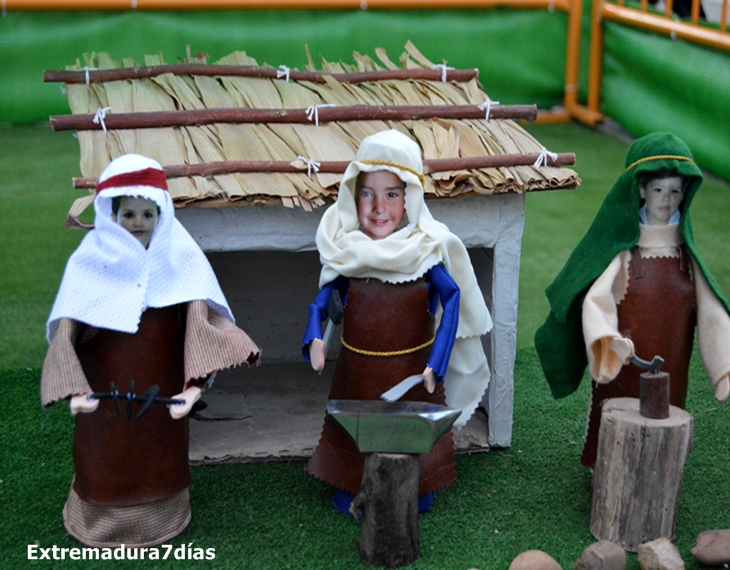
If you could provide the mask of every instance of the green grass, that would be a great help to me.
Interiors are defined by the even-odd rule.
[[[0,549],[3,553],[3,568],[52,567],[106,568],[111,567],[144,568],[345,569],[362,567],[354,541],[359,534],[359,524],[341,515],[329,506],[330,488],[305,473],[301,462],[194,467],[191,493],[193,520],[189,527],[169,544],[215,549],[216,559],[211,563],[169,561],[154,563],[58,563],[54,566],[37,561],[31,566],[25,559],[27,545],[73,547],[77,544],[62,529],[61,512],[73,473],[71,456],[72,420],[64,406],[42,411],[37,397],[38,369],[0,371],[0,399],[4,412],[4,427],[0,440],[0,505]],[[541,549],[553,556],[566,569],[572,568],[581,551],[595,541],[588,531],[592,496],[589,471],[579,465],[588,389],[586,382],[573,397],[554,402],[544,381],[533,348],[519,350],[515,374],[515,414],[513,446],[507,450],[457,457],[457,484],[438,493],[432,511],[420,517],[421,556],[412,569],[506,570],[513,558],[526,549]],[[687,465],[676,520],[676,544],[689,569],[699,568],[689,552],[699,531],[728,527],[730,447],[727,443],[730,407],[716,405],[698,359],[694,358],[688,409],[696,421],[695,443]],[[637,557],[629,554],[628,570],[639,569]]]
[[[588,397],[586,382],[575,395],[557,402],[551,398],[531,345],[534,332],[548,312],[544,292],[584,232],[622,167],[627,144],[575,124],[528,127],[551,152],[575,152],[583,186],[575,191],[534,193],[528,196],[521,268],[513,444],[508,450],[457,458],[458,484],[439,493],[433,510],[420,518],[422,556],[411,568],[505,570],[516,555],[530,548],[546,550],[567,570],[593,539],[588,531],[591,503],[590,473],[578,465]],[[69,134],[52,132],[46,127],[0,128],[0,171],[4,172],[0,190],[0,401],[4,424],[0,436],[0,545],[5,568],[100,568],[103,564],[84,562],[30,563],[25,557],[27,545],[75,547],[62,528],[61,513],[73,472],[71,455],[72,421],[65,405],[42,411],[38,393],[39,370],[47,347],[43,330],[67,259],[84,234],[63,230],[65,215],[73,199],[84,193],[70,189],[70,177],[78,175],[78,142]],[[193,467],[193,522],[172,544],[217,549],[214,562],[104,563],[102,567],[151,568],[360,568],[355,541],[360,525],[336,513],[329,505],[329,488],[304,473],[302,462]],[[730,407],[715,403],[699,359],[694,355],[688,409],[697,421],[693,452],[688,460],[676,521],[676,542],[688,569],[699,568],[689,552],[699,531],[729,527]],[[698,247],[724,291],[730,293],[730,227],[725,220],[730,200],[729,183],[707,179],[692,208]],[[628,570],[639,569],[636,556],[629,556]]]

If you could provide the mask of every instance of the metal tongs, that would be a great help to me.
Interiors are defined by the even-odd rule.
[[[132,420],[133,406],[135,402],[142,404],[134,418],[136,422],[146,413],[153,404],[175,405],[184,404],[186,400],[175,398],[166,398],[158,397],[160,390],[158,385],[154,384],[141,395],[135,395],[135,381],[131,379],[128,393],[124,394],[119,393],[114,382],[110,383],[110,392],[95,392],[87,396],[88,400],[98,400],[111,398],[113,400],[117,416],[121,415],[120,401],[125,399],[126,405],[127,419]]]
[[[661,356],[655,355],[651,361],[647,361],[640,358],[634,355],[635,356],[630,357],[630,362],[636,366],[640,368],[646,369],[652,374],[656,374],[660,372],[663,365],[665,361]]]

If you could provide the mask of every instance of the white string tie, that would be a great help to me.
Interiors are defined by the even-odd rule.
[[[310,159],[308,159],[302,156],[297,156],[298,159],[303,161],[307,166],[307,175],[311,180],[312,169],[315,174],[319,172],[320,162],[315,161]]]
[[[87,87],[90,83],[90,81],[89,72],[91,70],[98,70],[98,68],[92,67],[84,67],[83,69],[85,72],[85,80]]]
[[[107,130],[104,120],[106,115],[106,111],[111,110],[111,107],[105,107],[98,110],[97,111],[92,121],[96,124],[101,124],[103,130],[106,134]]]
[[[553,161],[557,161],[559,154],[548,151],[545,147],[543,147],[537,159],[533,165],[533,167],[537,168],[543,166],[548,166],[548,157],[550,157]]]
[[[492,101],[488,100],[478,105],[478,108],[484,111],[485,111],[485,120],[488,121],[490,116],[491,108],[492,103],[493,104],[498,105],[501,103],[498,101]]]
[[[277,76],[276,74],[277,79],[284,77],[285,77],[287,83],[288,81],[289,83],[290,73],[290,68],[284,65],[280,65],[277,71]]]
[[[307,116],[310,121],[314,120],[315,126],[319,126],[318,109],[324,107],[332,107],[337,106],[334,104],[323,104],[319,105],[315,105],[309,106],[306,110]]]
[[[131,0],[131,7],[132,9],[136,9],[138,4],[137,0]]]
[[[441,69],[442,71],[441,81],[446,83],[447,79],[447,70],[455,70],[455,68],[453,67],[448,67],[445,63],[443,64],[435,64],[432,69]]]
[[[7,0],[2,0],[2,18],[6,18],[7,12]]]

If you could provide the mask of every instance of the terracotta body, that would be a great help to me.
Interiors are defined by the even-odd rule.
[[[126,402],[119,403],[122,414],[118,416],[112,399],[103,399],[95,412],[76,415],[73,450],[75,474],[73,489],[83,500],[93,504],[122,507],[151,503],[169,498],[186,489],[192,482],[188,465],[188,417],[173,421],[166,405],[153,404],[139,420],[133,419],[142,404],[132,405],[132,418],[128,419]],[[160,389],[159,397],[168,398],[184,390],[185,305],[175,305],[159,309],[148,309],[143,313],[137,333],[131,334],[105,329],[87,327],[76,344],[76,350],[85,375],[94,392],[109,392],[112,381],[123,398],[130,389],[130,381],[135,380],[135,394],[140,395],[156,383]]]
[[[343,319],[343,339],[346,344],[357,349],[376,352],[389,352],[407,350],[433,340],[435,318],[428,312],[428,296],[425,279],[421,278],[415,281],[398,284],[388,284],[375,279],[351,279]],[[396,356],[371,356],[359,354],[343,346],[338,359],[329,395],[329,399],[349,399],[378,400],[381,394],[408,376],[422,373],[427,364],[430,352],[429,346],[413,353]],[[327,415],[320,441],[307,466],[308,472],[336,487],[356,494],[360,487],[364,462],[364,454],[359,453],[350,436]],[[421,456],[421,466],[419,492],[421,496],[455,482],[455,472],[453,454],[453,438],[450,432],[440,440],[430,454]],[[429,395],[422,383],[407,392],[402,399],[445,404],[443,384],[439,383],[434,393]]]

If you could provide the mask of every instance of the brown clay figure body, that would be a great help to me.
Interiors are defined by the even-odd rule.
[[[409,376],[422,374],[423,380],[404,394],[402,399],[443,404],[463,410],[456,426],[462,426],[473,413],[489,383],[489,367],[479,338],[493,326],[464,244],[444,225],[433,219],[424,201],[421,150],[411,138],[392,129],[365,138],[343,177],[337,201],[324,215],[315,238],[323,266],[320,278],[320,293],[309,308],[309,319],[302,346],[303,355],[317,371],[324,367],[325,353],[321,324],[328,317],[329,301],[333,291],[340,295],[344,306],[342,345],[329,394],[330,399],[378,400],[382,394]],[[307,466],[308,472],[336,487],[334,505],[346,512],[362,480],[364,457],[344,430],[326,415],[322,437]],[[431,453],[421,456],[419,508],[424,511],[430,504],[434,491],[454,482],[453,439],[450,433],[442,438]]]
[[[139,155],[125,155],[113,160],[101,175],[95,200],[95,226],[70,258],[48,324],[49,351],[45,359],[41,382],[41,399],[44,407],[68,398],[76,421],[73,448],[75,475],[62,518],[68,533],[85,545],[101,547],[120,545],[139,547],[159,544],[179,534],[190,520],[187,414],[217,370],[258,360],[260,351],[243,330],[237,328],[216,278],[204,254],[176,218],[162,167],[155,161]]]
[[[594,466],[602,404],[607,398],[639,397],[641,369],[628,361],[636,355],[648,360],[659,354],[666,361],[662,370],[671,374],[670,403],[681,408],[685,407],[689,363],[696,328],[700,353],[719,401],[724,401],[730,391],[730,320],[727,303],[696,252],[689,211],[691,203],[702,182],[702,175],[685,144],[671,133],[654,133],[637,140],[628,151],[625,171],[608,194],[591,227],[547,292],[552,310],[546,322],[536,333],[535,344],[554,397],[564,397],[576,390],[587,364],[593,381],[586,440],[581,462],[590,467]]]

